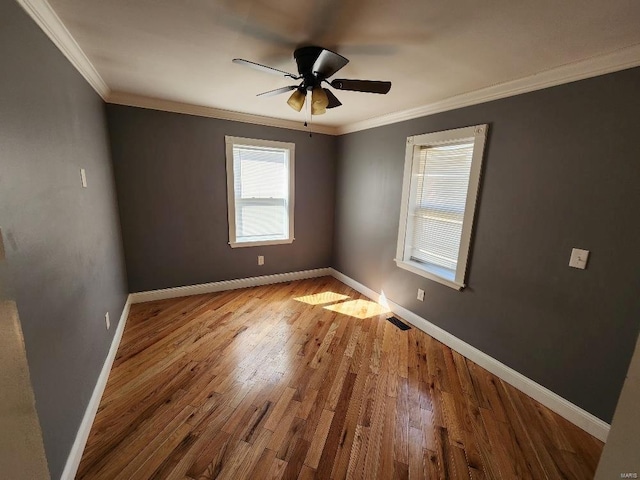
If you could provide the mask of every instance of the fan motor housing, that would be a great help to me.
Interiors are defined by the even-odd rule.
[[[299,74],[303,77],[305,86],[308,88],[312,88],[320,83],[320,79],[315,76],[312,70],[314,64],[323,50],[323,48],[315,46],[306,46],[298,48],[294,52],[294,56],[298,69]]]

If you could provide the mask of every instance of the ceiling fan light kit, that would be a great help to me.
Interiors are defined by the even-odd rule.
[[[304,90],[296,89],[287,101],[288,105],[293,109],[300,112],[304,104],[306,96],[306,92]]]
[[[295,90],[286,102],[290,107],[299,112],[302,110],[309,91],[311,92],[311,115],[320,115],[326,113],[326,109],[335,108],[343,105],[328,88],[323,88],[322,84],[325,83],[335,89],[369,93],[384,94],[388,93],[391,87],[391,82],[383,81],[335,79],[329,83],[329,79],[350,61],[346,58],[334,52],[324,48],[315,46],[306,46],[294,50],[294,57],[298,70],[298,75],[293,74],[277,69],[250,61],[236,58],[232,62],[264,72],[275,74],[282,77],[302,81],[297,85],[292,85],[261,93],[257,96],[271,96]]]
[[[328,97],[324,89],[318,86],[312,89],[312,98],[311,111],[312,115],[320,115],[325,113],[329,103]]]

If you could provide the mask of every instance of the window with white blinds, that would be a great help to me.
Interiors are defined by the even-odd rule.
[[[227,177],[229,216],[229,242],[232,247],[241,247],[274,244],[291,243],[293,239],[293,214],[294,144],[288,143],[249,139],[227,136]]]
[[[401,267],[458,289],[464,287],[467,261],[487,125],[471,127],[410,137],[407,142],[402,209],[396,263]]]

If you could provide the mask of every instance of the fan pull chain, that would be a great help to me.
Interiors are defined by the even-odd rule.
[[[307,91],[307,96],[305,104],[305,121],[304,126],[310,129],[310,126],[312,122],[311,103],[311,95],[310,91]],[[312,134],[309,130],[309,137],[312,137]]]

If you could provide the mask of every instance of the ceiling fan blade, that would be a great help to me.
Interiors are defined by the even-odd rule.
[[[260,71],[281,76],[289,77],[295,79],[300,78],[294,75],[287,72],[271,67],[266,66],[250,61],[242,59],[237,58],[233,59],[233,63],[246,66]]]
[[[352,80],[346,79],[336,79],[330,82],[331,86],[339,90],[346,90],[371,93],[384,94],[388,93],[391,87],[391,82],[387,81]]]
[[[288,92],[297,88],[297,86],[293,85],[276,89],[264,92],[257,94],[257,96],[264,96],[266,97],[273,96]]]
[[[323,49],[318,56],[312,67],[312,72],[317,73],[324,79],[329,78],[346,65],[349,61],[348,59],[336,53],[326,49]]]
[[[326,108],[335,108],[341,106],[342,104],[338,99],[329,89],[325,88],[322,90],[324,90],[328,98],[329,103],[328,104]]]

